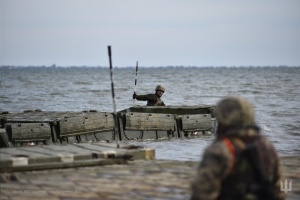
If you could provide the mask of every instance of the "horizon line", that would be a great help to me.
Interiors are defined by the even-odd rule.
[[[292,65],[294,66],[288,65],[250,65],[230,66],[222,65],[218,66],[205,66],[185,65],[187,66],[181,65],[174,66],[172,65],[167,65],[163,66],[139,66],[139,68],[265,68],[284,67],[300,67],[300,65]],[[109,66],[103,66],[97,65],[99,66],[87,65],[73,65],[63,66],[52,64],[54,65],[0,65],[0,68],[109,68]],[[112,66],[115,68],[136,68],[136,66]]]

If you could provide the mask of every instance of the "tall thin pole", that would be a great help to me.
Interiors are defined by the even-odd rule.
[[[111,46],[108,46],[108,51],[109,61],[110,69],[111,85],[112,96],[113,104],[114,121],[115,127],[115,137],[117,137],[117,146],[119,149],[119,139],[120,137],[118,125],[116,109],[115,96],[114,87],[113,70],[112,62],[111,55],[112,57],[111,50]]]
[[[138,71],[138,61],[136,61],[136,74],[135,81],[134,94],[136,93],[137,77]],[[134,98],[133,101],[133,105],[135,101],[135,100]]]

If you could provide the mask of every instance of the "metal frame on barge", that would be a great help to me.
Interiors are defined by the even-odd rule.
[[[198,106],[165,106],[161,107],[141,106],[132,107],[117,112],[116,119],[112,113],[93,110],[78,112],[53,112],[37,110],[29,110],[19,113],[2,112],[0,115],[0,147],[16,147],[25,145],[77,143],[84,142],[120,140],[139,140],[152,139],[156,140],[166,138],[177,138],[210,134],[214,133],[216,129],[216,121],[213,115],[214,106],[206,105]],[[114,124],[115,118],[117,121],[117,129]]]

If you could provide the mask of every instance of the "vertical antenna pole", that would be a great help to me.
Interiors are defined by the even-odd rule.
[[[112,58],[111,50],[111,46],[108,46],[108,51],[109,61],[110,69],[111,85],[112,96],[113,104],[114,121],[115,127],[115,137],[117,137],[117,146],[119,149],[119,141],[120,137],[118,124],[118,120],[116,110],[115,96],[114,87],[113,70],[112,61],[111,56]]]
[[[135,81],[134,94],[136,93],[137,77],[138,71],[138,61],[136,61],[136,74]],[[133,99],[133,104],[134,106],[135,99]]]

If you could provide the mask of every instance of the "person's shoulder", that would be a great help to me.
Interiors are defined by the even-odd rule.
[[[209,156],[220,157],[224,157],[222,156],[226,157],[228,156],[228,152],[226,146],[222,140],[218,140],[214,141],[210,146],[208,146],[204,153],[204,155]]]
[[[269,139],[265,136],[263,135],[259,135],[260,139],[264,144],[269,146],[273,146]]]
[[[277,155],[277,151],[275,147],[272,143],[266,136],[260,135],[260,139],[261,143],[260,143],[263,147],[261,148],[265,148],[270,154],[272,152]],[[266,153],[265,151],[264,153]]]
[[[209,168],[209,170],[212,170],[216,172],[220,172],[219,176],[223,178],[230,172],[230,169],[233,163],[233,156],[227,148],[223,141],[224,140],[217,140],[212,143],[205,151],[203,157],[200,167],[203,168]]]

